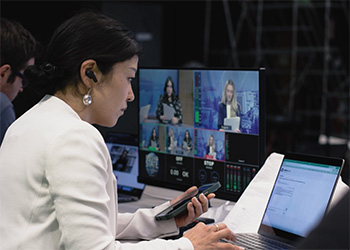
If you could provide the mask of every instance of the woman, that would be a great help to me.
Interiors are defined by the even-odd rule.
[[[158,120],[163,123],[170,123],[174,125],[181,123],[182,123],[182,109],[180,100],[176,94],[175,92],[174,85],[172,78],[170,76],[166,79],[163,91],[163,95],[160,96],[157,107],[156,114]],[[164,113],[164,105],[167,105],[174,110],[174,117],[167,117]]]
[[[185,152],[189,152],[192,151],[192,140],[190,134],[188,130],[186,130],[185,133],[185,135],[183,139],[183,146],[182,144],[183,149]]]
[[[108,150],[100,133],[92,124],[112,127],[127,108],[127,103],[133,101],[134,97],[130,82],[135,76],[140,48],[131,35],[121,24],[102,15],[89,12],[77,15],[63,23],[55,32],[48,46],[44,58],[47,63],[40,67],[34,66],[25,71],[25,75],[29,81],[37,86],[47,94],[41,101],[12,124],[5,136],[0,152],[0,198],[1,202],[0,223],[0,244],[3,249],[167,249],[196,249],[223,248],[220,238],[236,239],[234,234],[223,224],[207,226],[199,224],[178,240],[170,241],[158,239],[132,244],[121,243],[115,239],[152,239],[166,235],[189,223],[208,209],[208,199],[213,198],[213,194],[195,199],[187,206],[188,213],[173,220],[158,223],[154,218],[169,202],[155,208],[139,210],[133,214],[118,214],[116,180],[113,174],[111,159]],[[224,248],[235,249],[233,245],[226,244]],[[184,195],[170,201],[171,205]]]
[[[241,110],[239,103],[237,101],[236,90],[235,85],[232,79],[230,79],[226,81],[223,92],[221,101],[219,105],[218,116],[218,129],[221,130],[223,125],[224,125],[224,119],[226,118],[230,118],[240,116]],[[234,132],[239,132],[239,130],[238,130]]]
[[[169,128],[169,130],[167,140],[167,149],[169,152],[175,149],[176,149],[177,145],[176,144],[174,132],[173,128]]]
[[[152,128],[151,136],[150,137],[148,141],[148,145],[146,146],[154,148],[157,152],[160,148],[159,141],[158,135],[157,137],[157,132],[155,128]]]
[[[216,159],[216,149],[214,136],[211,134],[210,133],[208,140],[206,150],[206,155],[212,157],[210,158]]]

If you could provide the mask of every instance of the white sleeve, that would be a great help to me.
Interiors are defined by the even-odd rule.
[[[161,221],[159,222],[154,219],[154,216],[169,206],[169,201],[152,209],[140,209],[133,213],[124,213],[118,214],[118,231],[117,239],[124,240],[128,239],[130,240],[134,240],[138,238],[146,239],[148,240],[135,243],[123,243],[116,241],[116,249],[121,250],[138,250],[142,249],[157,250],[193,250],[193,246],[189,239],[183,237],[176,240],[166,240],[158,238],[160,237],[165,237],[180,233],[179,232],[174,220]]]
[[[162,221],[156,221],[154,216],[169,206],[171,203],[167,202],[163,204],[152,209],[139,209],[134,213],[118,213],[117,225],[118,229],[116,239],[153,239],[157,237],[165,237],[175,235],[179,233],[179,231],[173,219]]]
[[[103,143],[97,131],[87,128],[80,128],[68,133],[61,134],[59,138],[52,138],[51,143],[47,147],[48,152],[45,160],[47,166],[45,175],[48,181],[49,189],[50,194],[55,206],[52,212],[52,217],[56,217],[58,224],[58,229],[61,233],[60,244],[60,248],[69,249],[113,249],[115,237],[112,232],[109,217],[110,211],[108,203],[110,198],[105,185],[108,181],[107,162],[107,158]]]
[[[45,175],[49,186],[49,191],[55,206],[50,219],[58,221],[58,229],[61,233],[60,248],[68,249],[97,249],[120,250],[147,249],[151,250],[160,249],[193,250],[192,243],[186,238],[175,240],[168,240],[158,239],[134,243],[122,243],[116,240],[110,221],[112,211],[108,204],[111,198],[106,187],[109,178],[108,173],[108,152],[97,131],[93,131],[88,128],[80,128],[72,133],[60,135],[60,138],[52,138],[51,144],[47,145],[47,155],[43,160],[47,166]],[[117,218],[117,224],[119,236],[125,235],[131,238],[134,229],[134,236],[143,236],[147,238],[153,236],[157,237],[163,233],[173,233],[177,231],[174,221],[168,221],[164,223],[155,223],[154,215],[163,208],[164,204],[158,208],[152,209],[142,209],[134,214],[120,214]],[[155,231],[151,233],[145,233],[147,228]]]

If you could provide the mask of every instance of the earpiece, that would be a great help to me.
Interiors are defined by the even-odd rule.
[[[93,71],[89,70],[85,70],[87,71],[85,73],[87,77],[91,79],[96,83],[98,82],[98,81]]]

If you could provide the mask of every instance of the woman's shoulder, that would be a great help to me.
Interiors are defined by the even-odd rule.
[[[219,110],[222,109],[226,108],[226,104],[222,103],[221,101],[219,104]]]
[[[82,120],[77,113],[61,100],[55,97],[51,97],[47,96],[35,106],[30,110],[24,114],[18,122],[18,126],[26,126],[28,132],[32,129],[36,130],[40,130],[42,135],[50,136],[51,138],[63,136],[72,134],[87,135],[96,139],[101,140],[102,136],[98,130],[92,125]],[[40,120],[40,123],[36,122]]]

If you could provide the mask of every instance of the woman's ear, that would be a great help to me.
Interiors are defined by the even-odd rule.
[[[92,59],[88,59],[81,64],[80,71],[80,77],[82,81],[86,88],[90,89],[93,85],[93,83],[98,83],[101,78],[101,73],[99,69],[98,68],[96,61]]]

